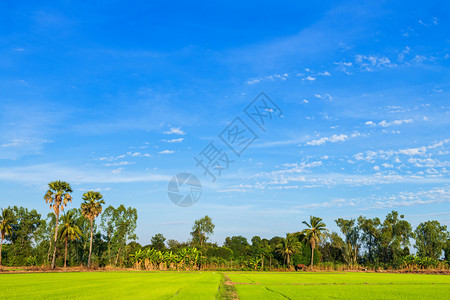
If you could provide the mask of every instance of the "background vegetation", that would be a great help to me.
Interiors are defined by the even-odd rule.
[[[83,194],[83,202],[80,208],[64,209],[72,201],[70,184],[56,180],[50,183],[44,199],[52,211],[44,218],[34,209],[12,206],[1,209],[0,220],[1,243],[0,248],[0,265],[8,266],[72,267],[76,266],[95,267],[124,267],[151,270],[188,270],[205,269],[228,270],[269,270],[284,269],[293,270],[294,266],[303,265],[323,269],[408,269],[449,268],[450,238],[447,227],[436,221],[424,221],[414,229],[404,217],[394,210],[383,219],[360,217],[356,219],[338,218],[335,222],[340,232],[330,232],[321,218],[311,216],[309,220],[299,220],[299,227],[282,237],[277,236],[267,239],[255,236],[249,241],[243,236],[227,236],[222,246],[208,241],[214,232],[215,226],[208,215],[193,224],[190,240],[185,241],[167,240],[161,232],[152,237],[150,245],[142,245],[137,242],[136,230],[138,215],[137,209],[122,205],[115,207],[106,205],[101,194],[92,190]],[[416,248],[415,254],[410,250]]]

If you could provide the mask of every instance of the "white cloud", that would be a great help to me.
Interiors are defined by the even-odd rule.
[[[377,124],[376,123],[372,121],[368,121],[364,123],[365,125],[374,127],[378,125],[378,126],[386,128],[386,127],[395,126],[401,125],[404,124],[412,123],[414,121],[411,119],[405,119],[401,120],[394,120],[389,122],[385,120],[381,121]]]
[[[318,73],[318,75],[323,76],[331,76],[331,74],[327,71],[322,72]]]
[[[315,203],[298,206],[297,206],[293,208],[300,209],[309,209],[322,208],[331,207],[335,208],[337,207],[352,206],[356,206],[356,204],[354,201],[347,199],[339,198],[337,199],[332,199],[334,200],[319,203]]]
[[[304,78],[304,80],[313,81],[315,81],[317,79],[311,76],[306,76],[308,77]]]
[[[426,153],[427,149],[425,146],[421,146],[423,147],[414,148],[402,149],[398,151],[401,154],[412,156],[415,155],[422,155]]]
[[[159,152],[161,154],[171,154],[175,152],[174,150],[164,150]]]
[[[100,192],[105,191],[109,191],[112,189],[109,187],[105,187],[107,188],[91,188],[93,189],[81,188],[78,189],[76,190],[84,192],[89,191],[93,191]]]
[[[184,138],[175,138],[177,139],[163,140],[164,141],[170,143],[179,143],[183,142]]]
[[[0,167],[0,180],[7,182],[21,182],[29,184],[45,185],[56,178],[61,178],[61,179],[74,184],[118,183],[135,182],[167,182],[173,177],[161,174],[152,174],[147,171],[143,172],[129,172],[125,175],[122,175],[116,168],[116,173],[113,173],[109,170],[85,167],[81,168],[77,167],[68,167],[64,165],[54,164],[41,164],[23,167]]]
[[[123,168],[118,168],[111,171],[113,174],[120,174],[122,172]]]
[[[135,164],[135,162],[123,161],[119,162],[113,163],[107,163],[103,165],[109,167],[114,166],[123,166],[128,165]]]
[[[333,97],[331,95],[327,94],[322,95],[320,94],[316,94],[314,95],[316,98],[328,100],[331,101],[333,101]]]
[[[389,122],[388,122],[384,120],[378,123],[379,126],[385,127],[394,126],[410,123],[414,122],[413,121],[412,119],[405,119],[403,120],[396,120]]]
[[[171,127],[169,131],[164,132],[164,134],[170,134],[185,135],[185,132],[179,127]]]
[[[314,146],[318,146],[324,144],[328,142],[333,143],[346,141],[348,138],[348,136],[344,134],[340,134],[342,135],[333,135],[329,137],[324,137],[319,139],[313,140],[306,142],[306,145]]]

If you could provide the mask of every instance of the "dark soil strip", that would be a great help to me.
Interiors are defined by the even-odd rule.
[[[227,299],[234,300],[239,300],[239,297],[237,292],[234,286],[234,284],[226,274],[222,274],[222,281],[219,287],[219,293],[217,299],[222,300],[229,300]]]
[[[174,295],[167,299],[171,299],[176,297],[183,288],[180,288]]]
[[[450,283],[397,283],[264,283],[266,284],[253,282],[251,283],[238,283],[229,281],[233,285],[268,285],[273,286],[294,285],[300,285],[304,286],[313,285],[427,285],[431,284],[440,285],[449,285]]]
[[[278,294],[287,299],[292,300],[292,299],[285,295],[280,292],[270,289],[267,287],[265,287],[265,289],[271,292]]]

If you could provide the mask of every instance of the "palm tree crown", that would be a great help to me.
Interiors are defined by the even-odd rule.
[[[91,263],[92,244],[93,240],[93,222],[96,217],[102,212],[102,204],[105,204],[103,197],[99,192],[89,191],[84,193],[82,198],[84,202],[81,204],[81,208],[83,216],[89,220],[91,224],[91,231],[90,244],[88,264],[88,268],[90,267]]]
[[[69,183],[62,181],[53,181],[48,184],[49,188],[47,192],[44,197],[45,203],[49,204],[50,208],[53,208],[56,218],[55,228],[54,245],[54,250],[51,268],[54,269],[55,268],[56,254],[56,246],[58,230],[59,216],[60,211],[64,210],[64,208],[68,203],[72,201],[72,198],[70,194],[72,190]]]
[[[99,192],[90,191],[85,193],[84,193],[82,198],[84,202],[81,205],[82,215],[83,213],[84,217],[90,220],[94,220],[102,211],[102,205],[100,204],[105,204],[103,197]]]
[[[65,250],[64,267],[66,267],[67,261],[67,254],[68,240],[73,241],[79,238],[82,234],[80,229],[76,224],[77,220],[76,219],[75,211],[71,210],[69,210],[65,215],[61,217],[62,223],[61,233],[61,237],[65,240]]]
[[[281,242],[276,246],[276,252],[282,255],[285,259],[287,265],[289,266],[290,264],[290,259],[291,255],[292,255],[299,251],[301,245],[297,238],[295,234],[286,234],[286,238],[282,238]]]
[[[323,239],[326,235],[327,230],[325,224],[322,220],[322,218],[311,216],[310,217],[310,222],[305,221],[301,222],[307,226],[308,227],[301,232],[304,234],[306,239],[310,242],[312,252],[311,253],[311,270],[313,267],[313,261],[314,251],[316,247],[316,243],[317,243]]]
[[[62,211],[67,204],[73,200],[70,194],[72,190],[69,183],[62,181],[55,181],[49,183],[49,188],[47,192],[44,197],[47,204],[49,204],[50,208],[53,208],[55,215],[59,215],[59,212]]]
[[[0,232],[1,236],[0,249],[0,266],[1,264],[1,253],[4,237],[12,234],[12,229],[11,225],[15,222],[14,217],[13,211],[9,208],[6,209],[2,209],[2,211],[0,215]]]

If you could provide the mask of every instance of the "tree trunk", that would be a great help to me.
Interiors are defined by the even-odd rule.
[[[48,248],[47,259],[47,263],[50,263],[50,259],[52,246],[52,240],[50,236],[49,250]]]
[[[310,269],[313,270],[313,261],[315,246],[315,239],[313,238],[312,237],[310,241],[311,245],[311,262]]]
[[[91,255],[92,251],[93,235],[93,220],[90,220],[91,224],[91,231],[90,244],[89,253],[88,264],[88,268],[90,268],[91,264]]]
[[[2,258],[1,253],[2,255],[2,246],[5,235],[3,234],[1,235],[0,250],[0,265],[1,267],[1,262]]]
[[[51,268],[54,269],[55,269],[56,254],[57,244],[57,235],[58,229],[59,217],[59,213],[57,213],[56,216],[55,234],[54,239],[54,250],[52,262]]]
[[[108,254],[109,264],[111,267],[111,247],[110,243],[111,245],[110,241],[111,239],[109,233],[108,235]]]
[[[264,257],[261,253],[261,266],[263,270],[264,268]]]
[[[118,252],[116,257],[115,266],[117,266],[118,261],[120,253],[121,247],[119,247]]]
[[[67,266],[67,260],[68,244],[68,236],[66,236],[65,239],[65,251],[64,264],[64,268],[68,267]]]

